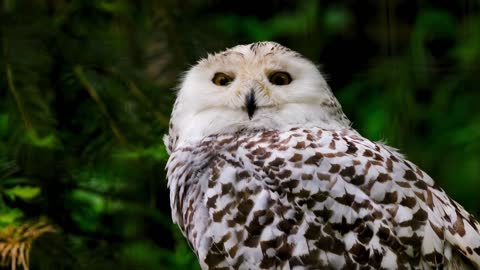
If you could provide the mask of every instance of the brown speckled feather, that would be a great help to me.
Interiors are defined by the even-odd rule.
[[[315,128],[294,128],[283,132],[272,130],[210,136],[195,144],[180,146],[172,152],[168,165],[168,171],[173,217],[187,237],[205,269],[316,269],[328,267],[334,269],[466,269],[467,265],[480,268],[480,227],[477,221],[435,185],[428,175],[393,149],[361,137],[354,131],[346,129],[337,132]]]

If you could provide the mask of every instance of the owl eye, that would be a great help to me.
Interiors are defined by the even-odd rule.
[[[291,83],[292,79],[289,73],[285,72],[276,72],[272,74],[271,74],[269,78],[269,80],[272,84],[277,85],[287,85]]]
[[[223,73],[219,72],[217,72],[212,79],[212,81],[215,85],[222,86],[226,86],[230,84],[233,80],[233,78]]]

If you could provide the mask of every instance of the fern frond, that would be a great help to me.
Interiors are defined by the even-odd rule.
[[[16,227],[12,225],[5,228],[0,232],[0,266],[6,267],[10,266],[10,270],[16,270],[17,266],[21,266],[25,270],[29,270],[29,254],[33,243],[37,238],[46,233],[53,233],[57,231],[53,226],[46,221],[41,219],[34,222],[29,222],[24,224],[19,227]]]

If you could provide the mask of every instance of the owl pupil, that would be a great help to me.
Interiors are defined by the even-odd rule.
[[[285,83],[285,82],[284,78],[280,76],[276,76],[275,81],[274,79],[275,83],[275,84],[280,85],[286,84]]]

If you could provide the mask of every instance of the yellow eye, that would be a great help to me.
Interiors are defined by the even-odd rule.
[[[269,80],[272,84],[277,85],[287,85],[291,83],[292,79],[289,73],[285,72],[276,72],[272,74],[271,74],[269,78]]]
[[[219,72],[217,72],[212,79],[212,81],[215,85],[222,86],[226,86],[232,82],[233,80],[233,78],[223,73]]]

